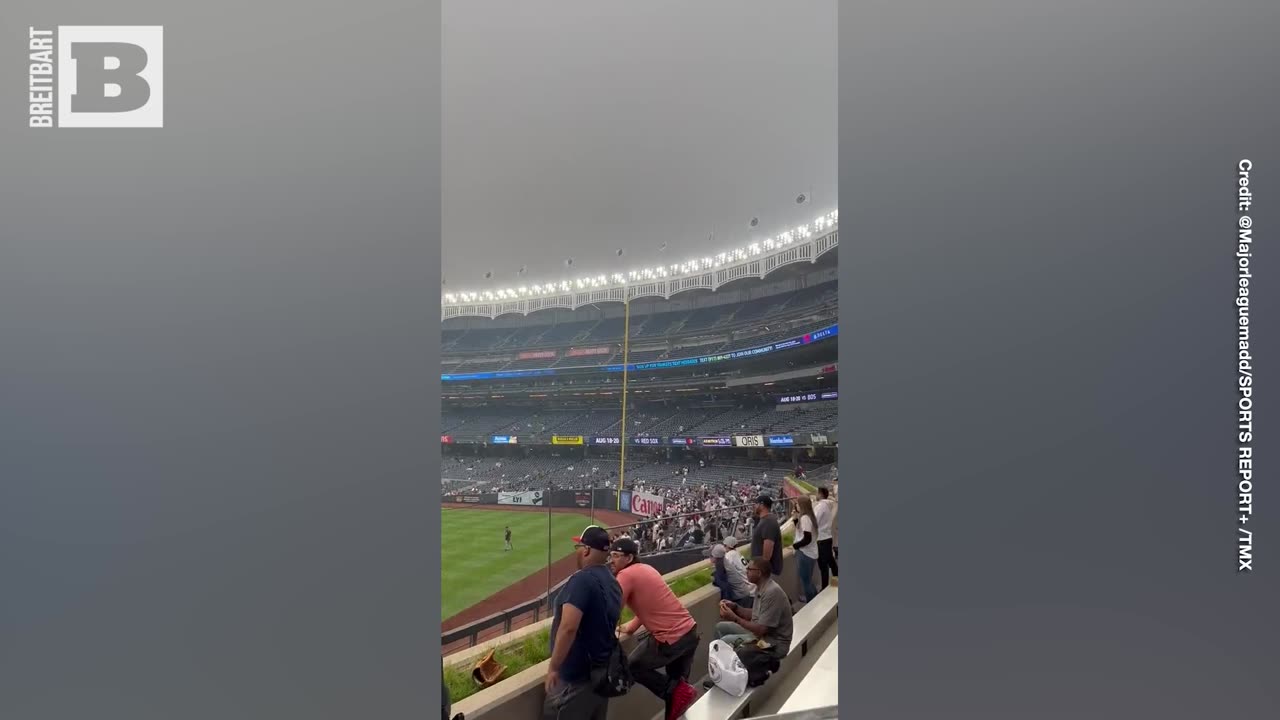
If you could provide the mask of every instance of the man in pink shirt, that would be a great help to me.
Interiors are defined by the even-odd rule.
[[[610,554],[610,562],[622,592],[623,605],[631,609],[635,617],[619,629],[620,636],[632,635],[643,628],[647,633],[637,639],[637,646],[627,659],[633,678],[664,701],[667,720],[675,720],[682,716],[696,698],[696,690],[687,682],[700,640],[695,620],[667,585],[655,568],[637,561],[638,549],[633,540],[622,538],[613,543]]]

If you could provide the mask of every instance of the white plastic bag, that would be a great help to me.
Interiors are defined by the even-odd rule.
[[[716,686],[725,692],[736,697],[741,697],[747,689],[748,673],[734,649],[723,641],[715,640],[710,643],[708,659],[708,667],[710,678]]]

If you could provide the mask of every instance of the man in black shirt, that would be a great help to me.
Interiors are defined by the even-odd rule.
[[[604,529],[594,525],[586,528],[574,541],[579,570],[569,578],[557,597],[551,633],[551,658],[544,686],[545,694],[543,720],[606,720],[609,699],[595,692],[605,673],[609,656],[617,641],[615,632],[622,609],[622,592],[608,565],[609,537]]]
[[[783,570],[783,545],[780,527],[776,518],[772,513],[773,500],[768,495],[762,495],[757,498],[754,513],[757,519],[752,531],[751,542],[751,558],[762,558],[770,563],[773,577],[781,577]]]

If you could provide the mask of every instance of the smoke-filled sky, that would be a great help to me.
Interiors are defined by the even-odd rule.
[[[444,70],[443,269],[446,291],[479,290],[623,271],[679,262],[768,237],[837,207],[837,37],[835,0],[732,0],[613,2],[594,0],[446,0],[444,14]],[[812,196],[811,204],[796,205],[800,193]],[[748,224],[753,216],[761,221],[753,235]]]

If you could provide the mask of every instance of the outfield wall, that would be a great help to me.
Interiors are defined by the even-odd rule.
[[[597,488],[593,490],[532,490],[516,492],[477,494],[447,494],[442,497],[442,502],[459,504],[525,507],[540,507],[588,509],[593,507],[605,509],[616,509],[618,505],[618,494],[616,490]],[[630,508],[624,508],[622,512],[627,512]]]

